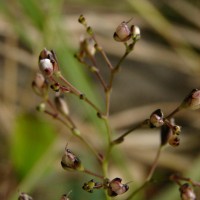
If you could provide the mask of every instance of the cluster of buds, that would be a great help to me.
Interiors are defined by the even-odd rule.
[[[66,148],[65,147],[65,151],[63,157],[62,155],[61,165],[63,168],[63,169],[71,171],[77,170],[75,171],[84,171],[84,168],[79,158],[73,153],[72,153],[70,149]]]
[[[58,71],[59,69],[57,61],[55,54],[53,50],[50,51],[45,48],[45,49],[42,50],[39,56],[39,66],[40,70],[45,77],[51,77],[54,73]]]
[[[193,189],[188,183],[185,183],[181,185],[179,189],[181,198],[183,200],[196,200],[196,196]]]
[[[128,23],[132,20],[130,20],[127,22],[123,21],[116,29],[116,30],[113,36],[114,39],[119,42],[126,42],[130,39],[132,38],[132,40],[136,41],[140,39],[140,30],[138,26],[134,25],[133,24],[130,28],[128,25]]]
[[[95,183],[93,179],[86,183],[85,182],[82,188],[86,191],[92,193],[94,189],[98,189],[102,188],[106,189],[109,196],[114,197],[118,195],[124,194],[127,190],[128,192],[129,186],[127,184],[123,184],[121,178],[114,178],[113,180],[109,181],[109,179],[104,179],[104,182],[102,183],[96,182]]]
[[[165,119],[165,123],[161,128],[161,144],[162,146],[166,144],[167,143],[172,146],[175,147],[179,146],[180,142],[180,137],[181,127],[177,125],[174,124],[174,119],[169,120],[171,121],[166,121]]]
[[[33,198],[27,194],[23,192],[19,194],[18,199],[19,200],[33,200]]]

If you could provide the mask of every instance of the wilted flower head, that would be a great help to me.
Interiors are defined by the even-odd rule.
[[[67,148],[65,148],[65,151],[63,156],[61,162],[62,167],[67,170],[72,170],[83,171],[84,169],[84,168],[81,163],[80,159],[75,155]]]
[[[129,188],[130,187],[126,184],[122,184],[121,181],[122,183],[122,179],[120,178],[114,178],[113,180],[109,182],[108,191],[108,195],[111,196],[115,196],[120,195],[126,192]]]
[[[42,50],[39,56],[39,67],[41,72],[42,72],[44,76],[48,77],[52,76],[54,72],[58,70],[58,66],[56,56],[55,58],[55,53],[52,51],[50,51],[45,48],[45,49]]]
[[[200,90],[198,89],[193,89],[189,94],[184,100],[181,105],[184,108],[189,108],[193,110],[199,109],[200,107]]]
[[[181,185],[179,189],[181,197],[182,200],[196,200],[196,196],[191,186],[187,183],[186,183],[182,185]]]
[[[25,193],[22,192],[22,194],[21,192],[18,198],[18,200],[33,200],[33,198]]]

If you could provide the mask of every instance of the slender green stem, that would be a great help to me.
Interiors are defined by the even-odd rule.
[[[94,152],[93,153],[97,158],[100,162],[101,164],[103,161],[103,159],[102,158],[94,148],[92,145],[91,146],[89,142],[86,141],[88,140],[86,140],[80,135],[78,135],[76,134],[77,137],[92,151],[90,152]],[[74,131],[73,129],[72,132]]]
[[[79,97],[79,98],[83,100],[96,110],[98,113],[101,113],[100,109],[91,101],[83,94],[70,83],[63,77],[61,73],[58,73],[57,76],[70,88],[72,93]]]
[[[93,56],[89,56],[90,59],[92,63],[96,68],[96,70],[94,70],[95,75],[96,75],[104,89],[105,92],[107,90],[107,86],[104,80],[99,71],[99,68],[95,59]]]
[[[161,152],[163,146],[160,145],[157,152],[156,156],[149,172],[145,181],[139,188],[132,192],[126,200],[132,200],[133,197],[145,187],[146,187],[149,182],[150,184],[153,175],[157,166],[158,162]]]
[[[83,173],[84,172],[85,173],[93,176],[101,179],[104,180],[104,176],[102,176],[91,171],[90,170],[84,169]]]
[[[156,156],[150,170],[146,179],[146,182],[150,181],[152,177],[157,166],[158,162],[161,152],[163,146],[161,145],[160,145],[157,152]]]
[[[138,129],[142,126],[146,124],[146,120],[141,123],[136,124],[130,129],[123,134],[119,137],[111,142],[112,145],[115,145],[120,143],[123,142],[125,137],[132,132]]]
[[[181,110],[181,107],[179,106],[169,114],[166,118],[167,119],[168,119],[172,118],[175,114]]]
[[[127,200],[132,200],[132,198],[142,190],[147,186],[149,182],[144,182],[141,186],[131,193],[128,197],[128,198],[125,199]]]

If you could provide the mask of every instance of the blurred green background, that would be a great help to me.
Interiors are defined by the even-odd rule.
[[[59,199],[62,194],[71,191],[70,197],[75,200],[82,199],[104,199],[101,190],[90,195],[81,189],[83,183],[91,179],[91,177],[67,172],[61,169],[60,160],[66,143],[70,143],[70,148],[79,155],[81,159],[90,168],[99,170],[93,158],[85,147],[75,138],[70,135],[62,125],[48,117],[36,112],[35,108],[41,100],[32,92],[31,85],[32,79],[38,70],[37,63],[39,53],[44,47],[55,50],[62,70],[70,81],[99,105],[103,106],[103,93],[96,80],[86,69],[75,60],[73,56],[79,46],[79,37],[84,34],[84,29],[77,21],[80,14],[84,15],[97,34],[97,39],[107,53],[113,64],[117,63],[124,50],[123,44],[113,41],[112,36],[117,26],[123,21],[127,21],[132,18],[131,23],[138,25],[141,30],[141,40],[137,43],[134,51],[129,55],[115,81],[111,101],[111,124],[114,129],[121,129],[148,117],[153,110],[160,108],[167,114],[180,103],[188,92],[194,88],[200,88],[200,2],[196,0],[176,0],[172,1],[164,0],[126,0],[122,1],[60,0],[0,0],[0,7],[0,146],[0,200],[16,200],[19,192],[26,192],[32,195],[36,200],[52,200]],[[186,111],[177,115],[177,123],[182,126],[181,144],[179,148],[175,149],[168,147],[163,151],[155,177],[157,181],[139,194],[135,199],[174,200],[179,198],[178,187],[168,181],[168,176],[172,173],[177,171],[185,174],[196,180],[200,180],[200,145],[199,138],[200,128],[199,111],[192,112]],[[125,182],[134,181],[130,185],[130,190],[141,184],[154,158],[159,142],[159,133],[155,131],[140,130],[133,134],[117,149],[121,154],[115,155],[110,167],[110,179],[120,175]],[[68,97],[68,101],[73,119],[76,121],[88,140],[97,148],[102,147],[103,135],[97,128],[101,123],[89,108],[74,98]],[[107,77],[105,63],[98,57],[103,75]],[[124,199],[123,196],[115,199]]]

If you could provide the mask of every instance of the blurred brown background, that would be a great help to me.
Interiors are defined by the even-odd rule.
[[[111,102],[111,124],[116,130],[121,130],[143,119],[148,118],[151,112],[158,108],[162,109],[166,114],[173,110],[192,89],[200,87],[200,59],[199,55],[200,49],[200,4],[198,0],[189,1],[185,0],[165,1],[129,0],[121,1],[59,0],[42,1],[26,0],[1,0],[0,5],[0,134],[0,199],[14,199],[19,191],[30,192],[37,199],[59,199],[59,195],[72,190],[72,199],[81,199],[76,192],[76,188],[80,187],[78,178],[74,181],[73,174],[66,174],[59,165],[61,154],[66,141],[70,140],[75,149],[79,150],[75,139],[68,135],[67,140],[64,135],[66,131],[62,125],[35,111],[35,107],[41,100],[32,92],[31,85],[32,79],[38,70],[37,61],[39,53],[44,47],[55,50],[61,65],[67,77],[79,88],[93,97],[103,95],[96,80],[72,57],[79,47],[79,37],[84,34],[84,29],[77,21],[80,14],[84,14],[88,22],[94,29],[98,40],[114,64],[118,61],[124,50],[124,46],[120,43],[114,41],[112,36],[117,26],[123,21],[127,21],[132,18],[131,24],[139,26],[141,30],[141,39],[136,45],[134,50],[122,65],[122,69],[115,79]],[[200,180],[199,164],[200,160],[199,153],[200,148],[199,137],[200,126],[199,111],[192,112],[184,111],[177,115],[177,123],[182,126],[181,145],[178,149],[166,148],[161,157],[157,175],[159,180],[175,171],[189,174],[196,180]],[[141,183],[144,178],[148,168],[152,162],[159,142],[159,135],[158,131],[139,130],[136,134],[131,135],[120,147],[123,155],[127,156],[125,166],[116,163],[112,163],[111,177],[119,173],[126,177],[127,182],[134,180],[136,185]],[[18,134],[22,130],[27,133],[33,129],[32,120],[42,124],[46,122],[47,128],[52,132],[52,139],[47,139],[49,142],[31,165],[23,166],[22,162],[24,149],[17,151],[21,145]],[[87,134],[88,139],[97,146],[102,144],[97,142],[101,137],[88,133],[95,130],[86,112],[77,106],[78,102],[69,98],[69,104],[71,108],[73,117]],[[178,187],[168,188],[169,182],[161,181],[160,185],[156,185],[144,192],[138,199],[179,199]],[[81,195],[86,195],[84,199],[102,199],[101,194],[86,194],[81,190]],[[101,66],[101,70],[106,78],[107,73],[101,58],[97,57]],[[24,146],[31,146],[31,138],[24,140],[29,143]],[[85,157],[88,163],[92,163],[84,153],[80,153]],[[54,126],[48,128],[49,121]],[[162,191],[157,190],[164,184]],[[31,151],[27,157],[31,157]],[[172,196],[169,198],[169,190]],[[81,179],[87,180],[86,176]],[[80,67],[82,71],[78,72]],[[122,172],[124,168],[126,173]]]

